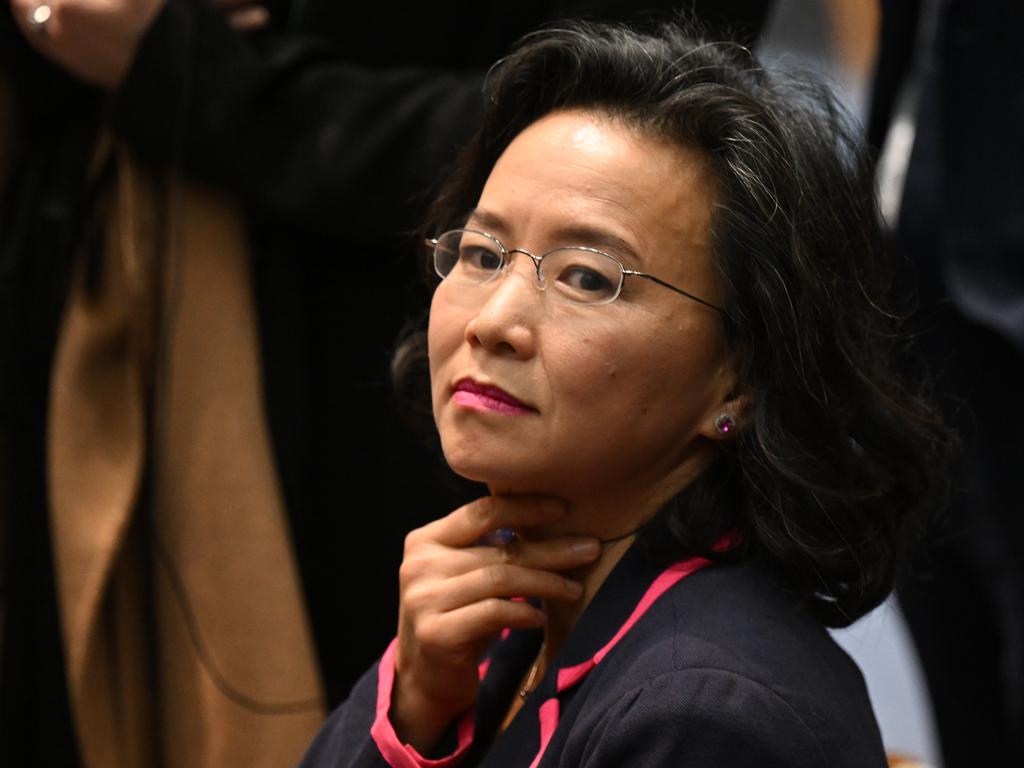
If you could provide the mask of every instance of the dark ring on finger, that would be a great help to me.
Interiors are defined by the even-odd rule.
[[[515,542],[518,542],[519,538],[515,531],[509,528],[497,528],[480,538],[477,543],[483,546],[489,546],[502,547],[507,546]]]

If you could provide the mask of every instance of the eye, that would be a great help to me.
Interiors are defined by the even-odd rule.
[[[616,295],[622,280],[621,268],[617,261],[602,253],[583,249],[567,248],[550,252],[544,259],[542,270],[549,280],[551,285],[569,300],[578,303],[602,303],[612,300]]]
[[[476,271],[489,272],[494,272],[500,269],[502,265],[502,255],[492,248],[479,245],[463,244],[459,253],[460,264],[465,268]]]
[[[504,264],[504,253],[499,243],[483,233],[470,230],[453,230],[443,234],[435,241],[434,254],[435,271],[444,279],[458,282],[476,284],[488,282],[498,273]]]
[[[609,295],[614,291],[614,285],[605,275],[591,268],[583,266],[572,266],[562,271],[558,276],[558,281],[575,290],[583,293]]]

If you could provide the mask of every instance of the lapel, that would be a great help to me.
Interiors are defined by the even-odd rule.
[[[665,567],[656,563],[634,544],[615,567],[601,586],[553,663],[506,731],[495,740],[493,736],[524,673],[535,657],[541,641],[541,631],[514,631],[503,636],[492,649],[481,687],[476,728],[478,742],[468,762],[489,768],[508,765],[538,765],[558,723],[560,713],[592,670],[608,655],[662,594],[685,577],[709,564],[705,558],[690,558]]]

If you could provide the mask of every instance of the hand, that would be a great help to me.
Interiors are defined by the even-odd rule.
[[[424,754],[457,716],[471,707],[479,690],[478,665],[482,652],[503,628],[535,628],[544,625],[545,613],[526,602],[509,599],[517,596],[554,600],[578,600],[584,592],[581,585],[556,573],[593,562],[600,555],[600,543],[593,537],[565,537],[540,541],[517,541],[503,547],[478,546],[479,539],[498,528],[522,529],[553,522],[564,514],[564,504],[554,499],[521,496],[481,498],[464,506],[444,518],[408,534],[400,574],[400,605],[395,684],[390,717],[397,734]]]
[[[127,74],[143,36],[167,0],[10,0],[13,14],[26,38],[37,51],[83,82],[109,90],[118,88]],[[270,18],[266,8],[251,0],[207,0],[210,6],[224,14],[228,23],[239,31],[251,31],[265,26]],[[50,10],[50,16],[43,27],[33,26],[29,20],[33,12],[44,3]]]
[[[90,84],[113,90],[123,81],[143,35],[167,0],[48,0],[10,0],[13,14],[28,41],[42,54],[74,76]],[[29,20],[35,9],[44,4],[50,8],[50,17],[42,27],[33,27]]]

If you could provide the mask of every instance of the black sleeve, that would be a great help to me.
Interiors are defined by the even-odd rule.
[[[321,729],[300,764],[300,768],[390,768],[394,765],[431,765],[448,764],[456,766],[464,759],[464,754],[454,754],[458,746],[457,723],[453,724],[441,738],[433,757],[412,757],[407,753],[394,764],[383,756],[371,732],[376,716],[379,661],[364,675],[353,689],[348,699],[333,712]]]
[[[348,699],[332,713],[309,748],[300,765],[305,768],[389,768],[371,736],[371,727],[374,722],[377,686],[377,665],[375,664],[359,681],[353,689]]]
[[[459,73],[412,68],[375,70],[341,62],[330,48],[299,38],[267,38],[257,41],[233,31],[216,12],[190,0],[170,0],[140,43],[132,68],[114,99],[112,119],[116,131],[145,161],[175,167],[236,194],[257,213],[267,213],[317,234],[338,236],[355,223],[369,227],[410,226],[418,199],[435,181],[437,170],[470,134],[479,113],[483,72]]]

